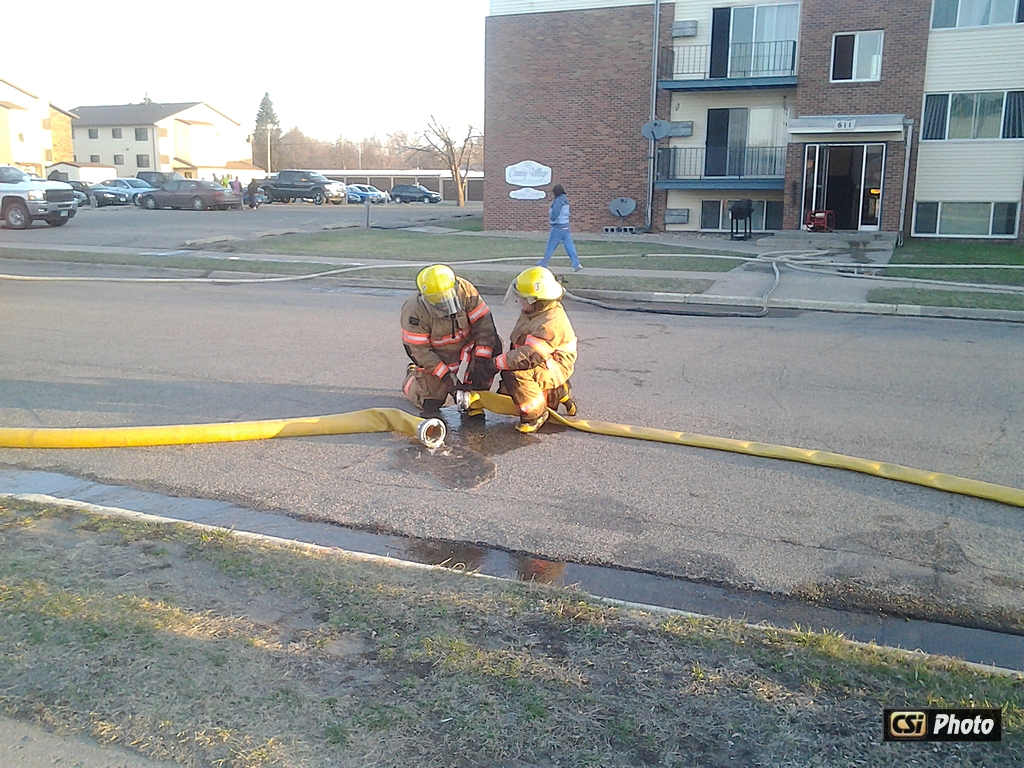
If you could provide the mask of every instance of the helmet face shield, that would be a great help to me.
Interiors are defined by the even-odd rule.
[[[449,266],[437,264],[424,269],[417,275],[417,285],[423,301],[431,313],[438,317],[450,317],[455,315],[462,309],[457,290],[458,280]]]
[[[437,293],[427,294],[423,295],[424,302],[431,313],[438,317],[450,317],[458,314],[462,307],[455,289],[451,288]]]
[[[535,302],[534,298],[523,296],[519,293],[515,280],[510,284],[502,302],[503,306],[509,309],[515,309],[520,308],[520,300],[529,302],[531,304]]]

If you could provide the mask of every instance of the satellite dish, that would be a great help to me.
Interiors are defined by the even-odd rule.
[[[619,197],[612,201],[609,207],[611,212],[615,215],[624,218],[628,216],[636,210],[636,203],[632,198],[624,197]]]
[[[642,135],[650,140],[658,140],[666,137],[671,130],[672,126],[671,121],[661,120],[654,120],[646,123],[642,126],[641,131]]]

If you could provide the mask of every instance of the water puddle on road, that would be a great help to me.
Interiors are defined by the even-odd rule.
[[[791,628],[796,624],[817,631],[826,629],[841,633],[849,639],[961,658],[967,661],[1024,671],[1024,636],[947,624],[819,607],[795,599],[689,581],[684,579],[605,566],[551,560],[536,555],[459,542],[418,539],[363,531],[325,522],[310,521],[240,507],[226,502],[175,497],[53,473],[0,467],[0,487],[8,494],[39,494],[282,538],[499,577],[576,588],[592,595],[642,605],[680,610],[706,616]],[[511,423],[490,425],[475,444],[466,436],[467,443],[482,450],[465,446],[440,459],[458,463],[472,452],[470,469],[452,471],[451,480],[471,484],[486,475],[485,450],[494,455],[527,445],[532,437],[516,433]],[[425,456],[409,452],[405,459],[417,463],[430,461]],[[465,435],[477,434],[473,426]]]
[[[394,469],[432,477],[447,487],[465,489],[477,488],[494,478],[498,468],[492,458],[537,443],[537,436],[521,434],[514,429],[514,420],[508,419],[503,423],[488,422],[486,417],[471,418],[457,413],[454,408],[444,408],[441,415],[448,429],[444,446],[435,450],[416,443],[397,450]]]

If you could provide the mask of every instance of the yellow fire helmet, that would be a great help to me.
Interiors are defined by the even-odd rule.
[[[434,264],[420,271],[416,279],[418,290],[433,314],[443,317],[449,317],[458,313],[461,308],[461,303],[458,297],[456,275],[450,267],[440,264]]]
[[[560,299],[564,292],[563,287],[546,267],[535,266],[527,269],[520,273],[513,285],[516,293],[531,304],[537,301],[554,300]]]

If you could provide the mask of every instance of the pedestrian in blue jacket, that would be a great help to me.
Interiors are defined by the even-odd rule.
[[[564,189],[559,183],[552,188],[553,201],[550,207],[549,217],[551,229],[544,256],[537,266],[547,267],[559,243],[562,244],[572,263],[573,272],[584,269],[580,263],[574,243],[569,228],[569,215],[570,211],[569,202]]]

